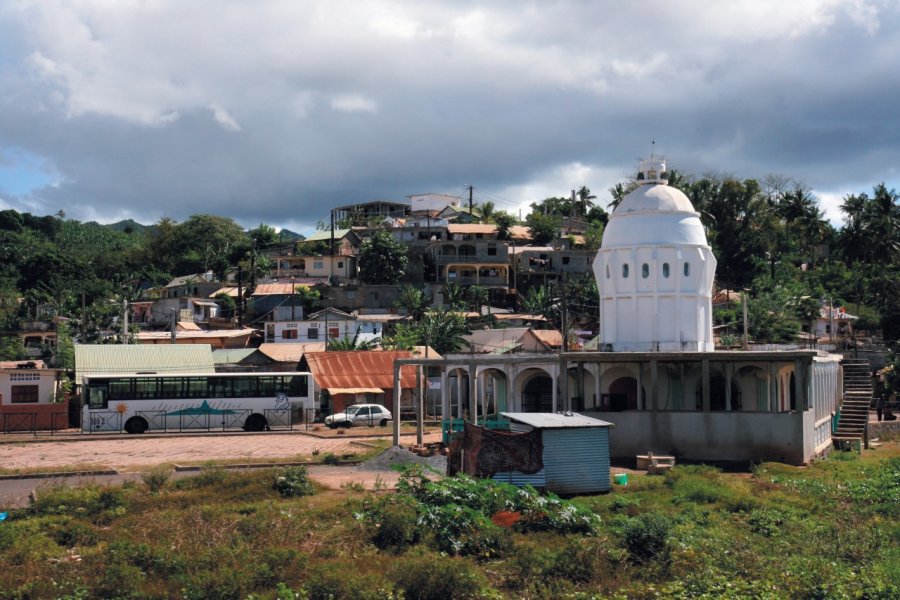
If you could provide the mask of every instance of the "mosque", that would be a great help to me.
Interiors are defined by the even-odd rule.
[[[411,360],[403,363],[441,365],[442,415],[476,415],[476,422],[499,412],[544,412],[573,411],[615,424],[609,442],[612,457],[630,457],[651,452],[707,461],[777,460],[802,465],[831,447],[833,419],[840,405],[842,390],[841,357],[812,350],[782,351],[714,351],[711,303],[716,264],[698,214],[685,194],[667,184],[666,161],[653,158],[641,162],[637,188],[625,196],[611,216],[593,265],[600,296],[600,332],[598,352],[564,352],[557,355],[457,355],[438,361]]]

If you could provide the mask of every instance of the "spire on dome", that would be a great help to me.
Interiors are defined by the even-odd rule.
[[[665,158],[652,156],[647,160],[641,160],[638,178],[639,184],[660,184],[665,185],[669,182],[667,180],[666,163]]]

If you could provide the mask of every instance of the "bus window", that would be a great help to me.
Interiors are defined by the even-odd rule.
[[[134,399],[150,399],[158,397],[157,384],[157,378],[137,378],[135,382]]]
[[[109,400],[129,400],[133,398],[132,387],[133,379],[123,379],[121,380],[113,380],[109,382]]]
[[[183,397],[182,384],[184,380],[183,378],[173,377],[160,378],[159,393],[159,397],[162,399],[178,399]]]
[[[294,376],[288,378],[287,392],[290,397],[306,397],[308,393],[307,376]]]
[[[104,409],[108,407],[107,400],[107,386],[105,382],[103,383],[91,384],[87,389],[88,398],[87,399],[89,407],[93,409]]]
[[[231,379],[224,377],[210,377],[207,379],[208,383],[208,396],[214,398],[223,398],[232,396],[231,387]]]
[[[188,377],[184,379],[184,384],[180,398],[202,398],[208,396],[207,387],[207,377]]]
[[[259,387],[257,392],[257,396],[266,398],[271,397],[275,397],[277,393],[281,391],[281,387],[280,383],[281,377],[266,376],[268,377],[258,377]]]
[[[245,376],[237,377],[231,379],[233,397],[245,398],[256,397],[259,395],[257,391],[257,378]]]

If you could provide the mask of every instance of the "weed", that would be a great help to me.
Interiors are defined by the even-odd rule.
[[[283,497],[296,497],[313,495],[315,491],[313,484],[309,479],[307,470],[305,466],[296,466],[292,467],[288,467],[277,472],[272,487]]]
[[[222,484],[226,480],[228,473],[221,467],[210,465],[202,467],[198,475],[182,479],[176,480],[175,485],[176,489],[183,490],[191,490],[206,487],[210,487]]]
[[[634,560],[640,563],[652,560],[669,560],[669,539],[671,528],[671,521],[662,515],[651,513],[646,513],[626,522],[623,534],[625,546]]]
[[[146,472],[141,475],[142,480],[150,493],[154,495],[159,494],[167,485],[171,476],[171,471],[165,467],[158,467]]]
[[[484,577],[472,563],[463,559],[450,559],[433,555],[425,554],[417,557],[409,557],[397,564],[393,572],[393,577],[398,587],[405,592],[404,597],[410,600],[459,600],[477,597],[488,587]]]

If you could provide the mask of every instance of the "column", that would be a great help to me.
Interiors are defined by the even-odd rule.
[[[710,412],[710,368],[709,359],[704,359],[701,361],[702,375],[702,408],[703,412]]]

